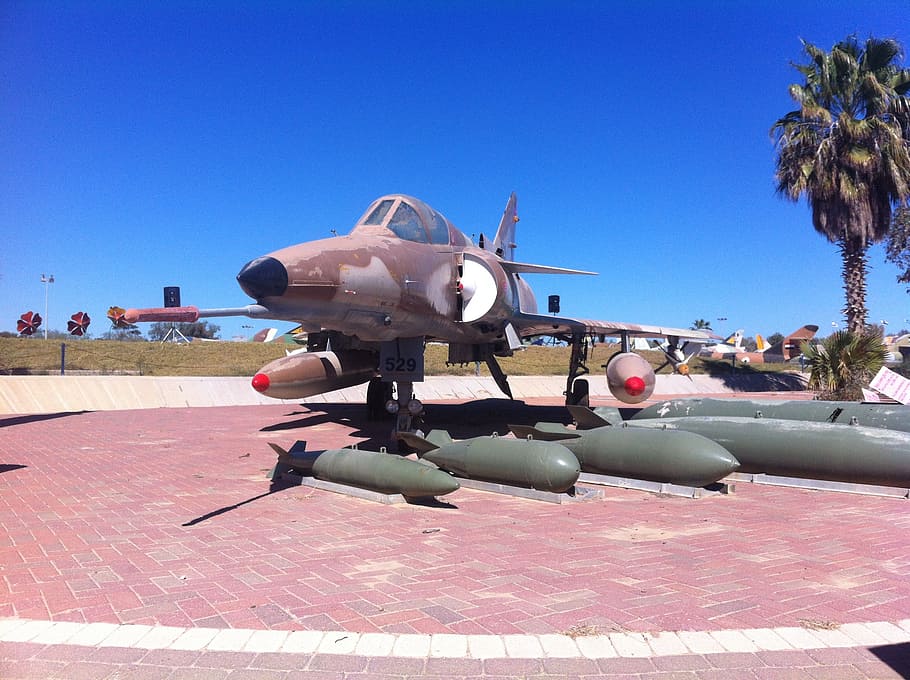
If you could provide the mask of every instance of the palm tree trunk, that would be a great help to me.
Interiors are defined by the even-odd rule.
[[[868,313],[866,306],[866,283],[867,261],[866,255],[868,247],[861,239],[845,237],[838,243],[842,257],[842,274],[844,282],[846,305],[842,311],[845,315],[848,331],[858,334],[864,332]]]

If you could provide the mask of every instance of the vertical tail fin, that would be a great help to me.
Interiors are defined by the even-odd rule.
[[[278,457],[277,461],[269,476],[274,481],[285,472],[293,470],[303,474],[312,474],[313,462],[321,455],[322,451],[306,452],[306,441],[298,441],[288,450],[272,442],[268,442],[269,446],[274,450]]]
[[[512,191],[508,201],[493,241],[493,248],[498,255],[505,260],[510,261],[514,261],[514,251],[517,246],[515,242],[515,235],[516,225],[519,220],[517,213],[517,195]]]
[[[413,448],[419,458],[422,458],[425,453],[432,451],[454,441],[447,431],[441,430],[433,430],[425,438],[415,433],[403,431],[397,433],[398,438]]]
[[[575,422],[578,430],[592,429],[612,425],[618,425],[622,423],[622,417],[618,409],[614,407],[598,407],[593,410],[587,407],[566,405]]]
[[[306,453],[306,441],[298,440],[291,448],[290,450],[286,450],[277,444],[270,442],[267,444],[277,453],[279,462],[290,464],[295,455],[300,456]]]
[[[787,336],[779,342],[765,350],[769,355],[776,354],[781,354],[787,360],[795,357],[801,354],[800,346],[803,341],[807,341],[813,338],[818,330],[818,326],[813,324],[807,324]]]
[[[742,344],[744,333],[744,329],[738,329],[733,333],[723,340],[724,344],[732,345],[738,349],[742,348]]]

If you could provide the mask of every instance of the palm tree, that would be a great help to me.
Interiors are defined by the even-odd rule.
[[[862,399],[862,387],[867,384],[884,364],[886,352],[881,336],[874,332],[854,333],[848,330],[837,331],[817,345],[803,344],[801,348],[810,368],[809,389],[819,390],[818,399],[849,400]]]
[[[892,204],[910,197],[910,70],[896,64],[903,57],[900,42],[870,38],[861,46],[853,35],[835,45],[829,53],[803,40],[808,63],[793,65],[805,77],[805,83],[791,85],[789,91],[799,108],[778,119],[770,130],[777,144],[776,192],[795,202],[805,195],[811,208],[814,228],[840,248],[843,263],[842,272],[846,297],[845,315],[848,330],[860,334],[866,322],[866,256],[869,245],[882,240],[889,232]]]
[[[712,331],[711,325],[709,321],[702,319],[696,319],[690,327],[690,329],[697,330],[703,330]]]
[[[886,258],[903,270],[896,277],[899,283],[910,283],[910,205],[901,205],[894,213],[886,244]]]

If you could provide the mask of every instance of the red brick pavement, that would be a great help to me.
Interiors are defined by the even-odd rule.
[[[304,438],[314,450],[383,439],[389,425],[362,423],[357,406],[327,406],[322,410],[274,406],[105,412],[0,419],[0,617],[226,628],[345,630],[354,632],[495,634],[560,632],[587,625],[606,633],[770,627],[899,620],[910,617],[910,509],[903,500],[739,484],[734,495],[692,500],[610,488],[602,501],[557,506],[462,489],[437,506],[385,506],[299,486],[270,492],[264,474],[275,461],[266,441],[288,444]],[[46,665],[77,664],[68,676],[96,677],[91,648],[49,647],[24,643],[3,647],[13,672],[20,655]],[[519,417],[513,407],[497,399],[478,406],[431,406],[431,417],[500,428]],[[571,675],[611,672],[596,663],[631,664],[628,673],[648,674],[672,658],[599,660]],[[369,658],[320,659],[315,654],[308,664],[351,664],[350,672],[371,674]],[[740,663],[714,654],[703,671],[723,671],[715,665]],[[558,409],[536,408],[523,417],[563,417]],[[246,655],[242,668],[259,668],[260,656]],[[195,665],[195,660],[162,664],[174,671]],[[527,673],[545,672],[548,660],[531,663]],[[479,670],[472,660],[463,660],[467,677]],[[496,664],[488,659],[482,672],[493,675]],[[75,660],[53,658],[72,649]],[[872,662],[860,654],[850,664]],[[409,660],[383,659],[392,666]]]

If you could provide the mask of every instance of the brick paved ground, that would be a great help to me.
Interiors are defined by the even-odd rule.
[[[383,440],[389,426],[363,423],[357,406],[325,406],[320,410],[282,405],[70,414],[0,418],[0,677],[258,677],[326,677],[631,675],[673,678],[894,677],[910,672],[910,598],[910,506],[902,500],[739,484],[735,495],[691,500],[610,488],[602,501],[557,506],[461,489],[436,506],[385,506],[299,486],[271,491],[264,475],[275,459],[265,442],[306,439],[312,449]],[[565,419],[562,409],[541,405],[521,412],[499,400],[471,406],[431,405],[431,419],[468,422],[486,434],[512,420]],[[742,630],[801,630],[823,643],[744,644]],[[330,631],[314,649],[286,649],[292,631]],[[139,634],[162,634],[178,629],[188,644],[142,648]],[[466,652],[433,656],[431,642],[474,641]],[[588,639],[612,641],[610,658],[594,658]],[[50,629],[50,621],[113,625]],[[16,620],[30,622],[32,635],[16,634]],[[118,634],[101,647],[91,636]],[[455,434],[472,434],[464,424]]]

